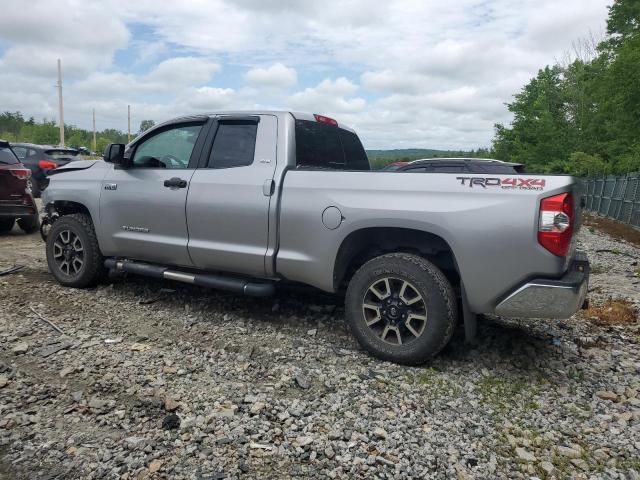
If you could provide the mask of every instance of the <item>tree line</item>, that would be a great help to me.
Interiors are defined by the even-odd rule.
[[[57,145],[59,141],[59,128],[56,121],[44,119],[37,123],[33,117],[26,119],[21,112],[6,112],[0,113],[0,139],[6,140],[10,142],[19,142],[49,145]],[[67,146],[83,147],[93,151],[93,132],[71,125],[65,124],[65,142]],[[127,143],[127,134],[116,129],[105,129],[96,132],[96,149],[99,154],[110,143]],[[154,120],[142,120],[138,134],[155,125]]]
[[[547,173],[569,173],[580,175],[620,174],[640,170],[640,0],[615,0],[609,8],[606,37],[599,42],[591,38],[577,42],[570,57],[552,66],[546,66],[523,88],[507,106],[514,116],[510,126],[497,124],[491,152],[494,158],[524,163],[528,171]]]
[[[410,162],[418,159],[433,158],[490,158],[490,151],[484,147],[477,150],[449,150],[417,149],[372,150],[366,151],[372,169],[379,169],[391,163],[402,161]]]

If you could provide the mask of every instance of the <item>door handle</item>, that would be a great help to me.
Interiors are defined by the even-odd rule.
[[[178,177],[174,177],[172,178],[164,181],[164,186],[170,188],[186,188],[187,186],[187,181]]]
[[[263,195],[268,197],[273,195],[275,191],[275,181],[272,179],[268,179],[264,181],[263,186]]]

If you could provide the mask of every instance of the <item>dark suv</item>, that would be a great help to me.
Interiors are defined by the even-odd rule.
[[[499,160],[471,158],[434,158],[414,161],[396,170],[398,172],[427,173],[460,173],[483,174],[518,174],[525,173],[523,164],[505,162]]]
[[[39,197],[42,190],[44,190],[48,184],[48,180],[46,173],[51,170],[55,169],[72,161],[81,160],[82,158],[78,156],[78,150],[72,148],[30,144],[26,143],[12,143],[11,145],[15,153],[24,165],[29,168],[32,174],[31,178],[33,194],[35,197]]]
[[[16,219],[20,228],[27,233],[33,233],[39,229],[39,222],[38,211],[28,181],[32,172],[22,164],[12,150],[8,142],[0,140],[0,233],[6,233],[12,230]]]

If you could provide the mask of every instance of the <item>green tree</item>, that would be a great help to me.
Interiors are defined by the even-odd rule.
[[[615,0],[613,4],[609,7],[609,14],[607,22],[607,33],[611,36],[612,44],[615,46],[620,44],[632,36],[640,32],[640,1],[636,0]]]
[[[568,168],[571,173],[582,176],[588,176],[601,175],[607,173],[607,165],[599,155],[590,155],[583,152],[575,152],[570,155],[569,160]]]
[[[620,173],[640,169],[640,0],[615,0],[609,11],[608,36],[594,48],[595,42],[586,41],[580,44],[587,47],[587,55],[581,55],[584,51],[576,51],[578,58],[562,66],[546,67],[519,92],[507,108],[514,114],[511,125],[497,124],[491,152],[497,158],[525,163],[530,171],[559,172],[564,170],[578,174],[590,174],[592,170]]]
[[[510,128],[500,124],[496,125],[496,136],[494,140],[494,150],[498,158],[517,161],[526,165],[531,169],[544,170],[544,164],[566,161],[574,143],[574,136],[567,118],[561,80],[561,69],[556,66],[552,67],[548,66],[538,72],[538,75],[527,84],[520,93],[516,94],[514,102],[507,105],[514,117]]]
[[[32,116],[26,121],[20,112],[5,112],[0,113],[0,138],[15,142],[26,142],[38,144],[57,144],[59,140],[59,129],[56,122],[45,119],[37,123]],[[67,145],[74,146],[82,146],[91,149],[93,136],[91,132],[72,125],[65,124],[65,136]],[[97,146],[100,152],[109,143],[126,143],[127,135],[119,130],[111,129],[106,129],[101,132],[97,132],[98,137]]]
[[[140,124],[139,131],[138,133],[140,134],[151,128],[156,125],[154,120],[147,119],[149,120],[142,120]]]

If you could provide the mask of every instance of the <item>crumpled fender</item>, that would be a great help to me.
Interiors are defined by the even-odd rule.
[[[102,160],[82,160],[78,161],[74,161],[62,166],[55,169],[49,170],[45,173],[47,177],[54,175],[71,171],[85,170],[91,167]]]

